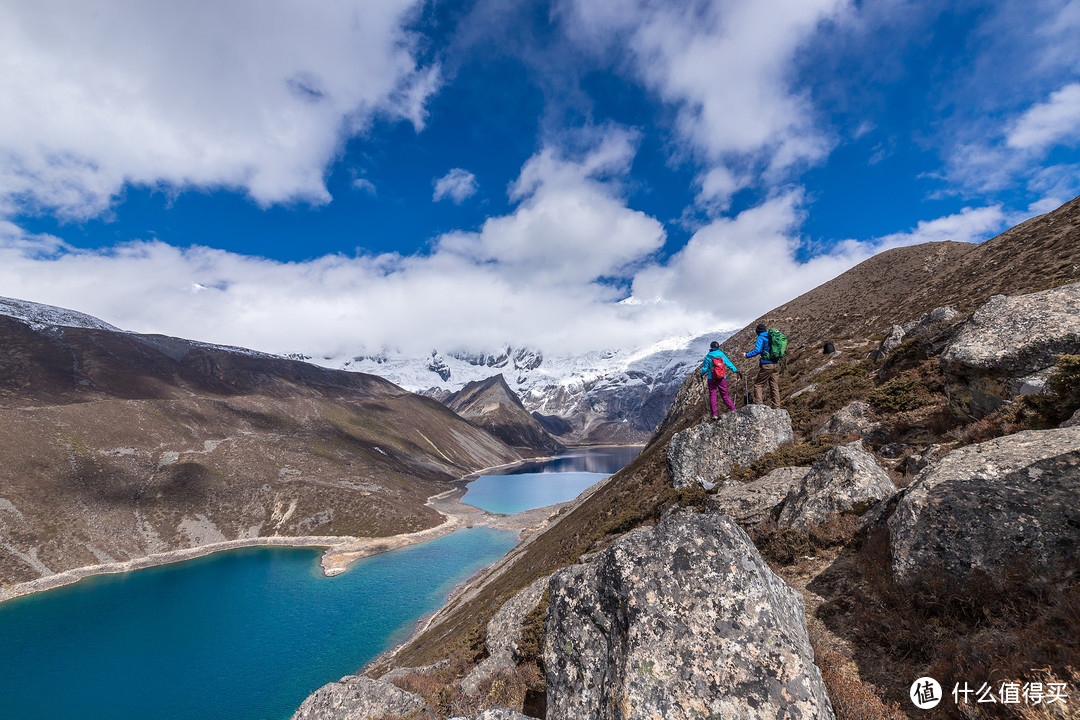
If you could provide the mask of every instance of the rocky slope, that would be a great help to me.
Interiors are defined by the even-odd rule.
[[[534,635],[543,616],[542,647],[517,653],[518,666],[500,677],[511,683],[531,663],[539,663],[547,677],[523,693],[520,708],[537,717],[632,717],[716,714],[780,717],[922,718],[907,696],[912,679],[931,674],[947,689],[955,682],[1037,683],[1075,689],[1080,681],[1076,607],[1080,607],[1075,509],[1080,505],[1080,442],[1071,426],[1080,406],[1080,340],[1056,317],[1080,295],[1080,199],[978,246],[934,244],[890,250],[762,318],[789,331],[792,343],[782,411],[790,414],[792,441],[736,460],[723,449],[782,434],[765,422],[729,422],[734,438],[708,432],[701,386],[687,377],[657,433],[638,458],[487,572],[405,647],[368,669],[371,674],[453,658],[448,670],[395,670],[429,678],[439,694],[424,697],[443,716],[451,712],[459,678],[482,656],[476,645],[495,609],[547,575],[548,591],[522,632]],[[756,633],[742,612],[753,606],[758,620],[784,616],[785,652],[800,653],[785,693],[770,697],[757,682],[777,688],[771,657],[750,650]],[[1001,380],[979,386],[995,399],[974,420],[953,402],[946,389],[972,375],[968,367]],[[985,323],[987,311],[1016,305],[1033,320],[1018,348],[1009,323]],[[773,589],[740,601],[742,580],[720,582],[720,576],[769,578],[755,557],[759,551],[779,578]],[[947,692],[939,716],[1014,717],[1007,705],[958,708]],[[725,343],[729,356],[751,345],[753,323]],[[739,545],[729,512],[751,529],[752,544]],[[806,609],[805,628],[786,600],[794,588]],[[998,346],[1003,341],[1012,349],[998,358],[961,349]],[[748,628],[745,644],[727,642],[732,627]],[[1021,380],[1034,374],[1045,380],[1034,392]],[[840,351],[826,356],[819,348],[830,339]],[[815,694],[818,668],[828,697]],[[527,699],[546,697],[546,713]]]
[[[382,536],[434,527],[444,518],[425,502],[467,472],[519,459],[521,454],[431,399],[419,397],[375,376],[333,370],[262,354],[163,337],[120,332],[76,314],[8,299],[0,303],[0,590],[76,567],[126,561],[156,553],[261,536]]]
[[[484,380],[466,384],[462,389],[440,400],[458,415],[481,427],[512,447],[550,454],[560,450],[564,447],[548,433],[538,420],[528,413],[517,396],[506,383],[504,376],[500,374]]]

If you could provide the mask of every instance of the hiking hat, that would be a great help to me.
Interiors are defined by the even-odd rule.
[[[758,334],[765,332],[766,332],[767,329],[765,325],[760,323],[755,327],[755,332]]]
[[[712,341],[710,345],[710,349],[718,349],[720,348],[720,344],[716,341]]]

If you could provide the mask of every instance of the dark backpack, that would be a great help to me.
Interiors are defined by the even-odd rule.
[[[786,356],[787,339],[785,335],[775,328],[770,328],[768,332],[769,346],[767,350],[763,352],[763,357],[767,360],[773,362],[778,362]]]
[[[726,375],[726,366],[721,357],[713,357],[711,366],[713,378],[719,380],[724,379]]]

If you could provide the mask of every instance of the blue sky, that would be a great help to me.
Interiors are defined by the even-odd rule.
[[[378,350],[487,349],[508,341],[561,352],[635,345],[670,335],[740,325],[884,249],[925,241],[980,241],[1080,194],[1080,0],[907,1],[795,0],[653,2],[646,0],[375,0],[314,4],[297,1],[153,4],[115,0],[93,3],[12,0],[0,8],[0,295],[72,307],[126,328],[279,351],[335,354]]]

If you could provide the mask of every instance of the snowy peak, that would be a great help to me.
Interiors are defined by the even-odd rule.
[[[73,327],[118,332],[125,332],[118,328],[90,315],[54,306],[4,297],[0,297],[0,315],[5,315],[26,322],[38,329],[51,326]]]

